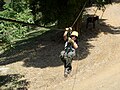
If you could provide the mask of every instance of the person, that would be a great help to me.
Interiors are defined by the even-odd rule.
[[[65,46],[63,51],[61,51],[60,57],[62,62],[64,63],[64,74],[65,78],[69,73],[70,75],[70,73],[72,69],[72,60],[75,55],[75,49],[79,48],[78,47],[78,40],[77,42],[78,36],[78,32],[76,31],[72,31],[72,28],[70,27],[68,28],[66,28],[63,36],[65,42]]]

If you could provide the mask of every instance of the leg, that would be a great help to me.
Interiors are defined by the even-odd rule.
[[[68,73],[68,69],[67,71],[68,65],[68,57],[66,56],[68,56],[66,52],[64,51],[62,51],[60,55],[61,61],[63,62],[64,66],[64,76],[67,77]]]
[[[64,64],[64,76],[67,77],[67,75],[71,72],[72,68],[72,64],[71,66],[72,62],[72,60],[75,55],[75,50],[72,51],[68,52],[70,53],[66,53],[65,51],[62,51],[60,57],[62,61]]]
[[[71,73],[72,67],[72,60],[75,55],[75,50],[72,51],[68,53],[68,57],[66,59],[65,67],[65,71],[67,71],[69,75],[70,71]]]
[[[62,52],[61,50],[60,57],[62,62],[64,62],[65,58],[64,60],[65,53],[64,49]]]
[[[68,73],[69,75],[72,69],[72,64],[71,66],[72,59],[68,57],[67,57],[64,63],[64,76],[67,77],[68,75]]]

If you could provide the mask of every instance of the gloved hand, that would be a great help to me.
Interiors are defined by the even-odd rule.
[[[72,27],[68,27],[70,28],[65,28],[66,31],[70,31],[68,30],[72,31]]]
[[[72,27],[69,27],[69,30],[72,31]]]
[[[73,43],[74,43],[74,39],[73,41],[69,36],[68,38],[68,42]]]
[[[68,29],[70,28],[65,28],[66,31],[70,30]]]

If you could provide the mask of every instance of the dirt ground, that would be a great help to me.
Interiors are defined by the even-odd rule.
[[[18,48],[18,51],[11,51],[11,53],[9,56],[7,53],[1,56],[3,58],[7,60],[11,60],[11,61],[8,65],[8,62],[4,64],[5,66],[3,67],[7,67],[18,73],[25,75],[25,77],[30,83],[28,90],[119,90],[120,88],[120,69],[119,71],[120,65],[120,34],[120,5],[119,3],[117,4],[107,5],[104,13],[103,14],[101,10],[98,10],[96,14],[100,16],[100,24],[97,24],[96,28],[90,31],[87,31],[90,33],[84,33],[86,32],[82,31],[79,42],[79,49],[77,50],[78,56],[73,61],[73,70],[70,76],[66,78],[63,75],[63,65],[59,58],[59,54],[62,49],[63,49],[64,43],[59,43],[55,41],[50,38],[38,38],[31,44],[29,44],[25,47],[22,46]],[[96,8],[90,8],[89,10],[88,8],[88,13],[94,14],[94,9]],[[53,34],[51,31],[51,35]],[[83,30],[85,29],[84,27]]]

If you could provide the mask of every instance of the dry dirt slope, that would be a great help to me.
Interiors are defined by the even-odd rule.
[[[79,61],[74,60],[73,63],[73,68],[72,75],[68,78],[64,78],[63,75],[63,66],[61,62],[57,63],[59,59],[57,50],[63,46],[63,44],[57,44],[57,45],[53,42],[52,41],[50,44],[46,41],[44,42],[40,41],[42,42],[36,47],[37,51],[36,53],[34,49],[34,48],[29,49],[27,50],[23,50],[21,53],[13,55],[12,57],[4,57],[7,58],[16,59],[19,61],[3,66],[12,69],[16,73],[20,73],[24,75],[30,83],[29,90],[119,90],[120,86],[120,70],[119,72],[120,64],[120,38],[120,32],[119,28],[120,22],[120,12],[119,7],[120,9],[120,4],[114,4],[108,6],[102,18],[104,22],[103,24],[98,26],[101,32],[98,36],[98,37],[90,39],[87,43],[90,43],[88,44],[95,47],[89,48],[89,52],[90,52],[88,56]],[[83,47],[84,49],[84,44],[81,40],[79,47]],[[99,10],[96,14],[100,15],[103,13]],[[109,24],[109,28],[107,25],[102,25],[104,24]],[[104,34],[103,32],[107,32],[109,34]],[[48,49],[47,46],[52,46]],[[50,61],[50,60],[54,60],[55,62]],[[58,58],[56,60],[55,56],[56,57]],[[20,56],[19,57],[19,58],[16,57]],[[44,48],[42,49],[39,48]]]
[[[120,43],[120,12],[119,7],[120,9],[120,4],[114,4],[112,5],[108,5],[106,10],[103,15],[102,19],[106,21],[103,21],[110,26],[111,26],[111,30],[109,29],[105,26],[100,26],[101,30],[104,31],[110,31],[110,34],[106,34],[102,33],[97,36],[100,38],[93,39],[95,40],[88,42],[95,46],[90,52],[92,53],[83,61],[79,62],[78,70],[77,74],[70,78],[64,82],[63,82],[51,89],[52,90],[119,90],[120,88],[120,69],[119,71],[120,65]],[[81,63],[85,65],[84,68],[84,70],[80,67]],[[100,16],[102,12],[98,10],[97,15],[99,15]],[[91,11],[90,12],[91,14]],[[82,63],[83,62],[85,63]]]

